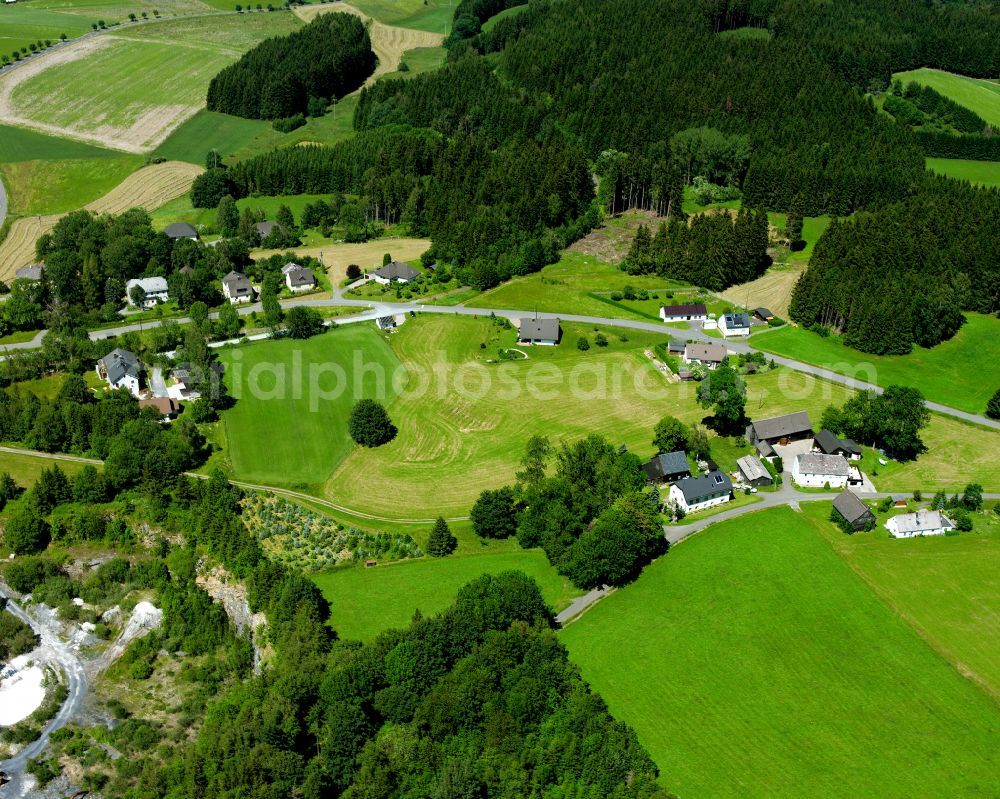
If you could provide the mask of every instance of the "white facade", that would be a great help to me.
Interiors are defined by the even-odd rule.
[[[167,280],[161,277],[132,279],[126,282],[126,301],[130,306],[134,306],[131,294],[133,286],[140,286],[143,290],[145,295],[142,307],[146,309],[153,308],[156,304],[167,302],[169,298]]]
[[[745,325],[734,321],[733,315],[725,314],[718,321],[718,328],[724,337],[749,336],[750,332],[749,318],[746,319],[747,323]]]
[[[685,513],[690,513],[727,503],[731,500],[731,494],[727,494],[723,496],[715,497],[699,502],[695,502],[689,505],[684,496],[683,492],[678,488],[676,482],[670,486],[668,497],[668,502],[673,503],[674,505],[683,509]]]
[[[920,510],[914,513],[903,514],[890,518],[884,525],[893,538],[911,538],[925,536],[943,535],[952,530],[956,529],[954,523],[939,511],[932,511]]]
[[[849,471],[846,459],[841,456],[806,454],[799,454],[793,461],[791,473],[795,484],[804,487],[816,487],[845,488],[849,478]]]
[[[675,307],[661,306],[659,313],[661,319],[665,322],[696,321],[703,322],[707,320],[707,312],[693,311],[677,312]]]

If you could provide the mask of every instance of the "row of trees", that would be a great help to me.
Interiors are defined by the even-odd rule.
[[[995,312],[1000,298],[1000,232],[991,222],[1000,211],[1000,191],[979,189],[948,179],[927,176],[913,198],[847,221],[834,221],[816,246],[808,268],[793,290],[790,317],[806,326],[819,325],[842,331],[846,345],[874,354],[906,354],[915,343],[928,348],[953,336],[964,322],[962,311]]]
[[[262,42],[215,76],[208,86],[207,109],[253,119],[283,119],[298,114],[323,115],[330,99],[335,100],[357,89],[374,70],[376,62],[367,29],[359,17],[348,14],[328,14],[319,16],[303,28],[283,37],[273,37]]]
[[[717,291],[758,277],[772,261],[767,253],[768,241],[768,216],[763,210],[751,211],[744,208],[732,216],[726,213],[697,215],[689,223],[677,218],[661,224],[653,237],[645,225],[640,226],[621,268],[630,274],[656,274],[664,277],[683,280]]]

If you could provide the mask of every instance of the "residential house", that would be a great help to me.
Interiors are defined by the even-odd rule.
[[[40,263],[20,268],[15,271],[15,279],[25,280],[35,282],[41,281],[43,276],[43,264]]]
[[[705,475],[683,479],[671,485],[668,496],[668,501],[686,513],[690,513],[726,503],[732,499],[732,484],[728,476],[717,470]]]
[[[144,296],[141,307],[145,309],[151,308],[158,304],[168,302],[169,294],[167,280],[162,277],[143,278],[131,279],[126,282],[126,301],[130,306],[134,306],[133,297],[133,287],[138,286],[143,290]]]
[[[672,483],[682,479],[690,477],[690,470],[686,454],[683,450],[669,453],[659,453],[642,466],[649,482],[654,483]]]
[[[797,485],[804,487],[821,487],[842,488],[846,487],[850,473],[848,461],[840,455],[829,455],[818,453],[805,453],[795,456],[791,472],[793,480]]]
[[[414,281],[419,275],[418,271],[407,264],[397,261],[393,261],[372,272],[366,274],[366,279],[373,280],[383,285],[388,285],[394,282],[407,283]]]
[[[199,240],[199,234],[194,226],[185,222],[177,222],[167,226],[164,232],[166,236],[174,241],[184,239],[195,241]]]
[[[278,225],[275,221],[263,221],[255,224],[255,228],[259,236],[262,240],[268,237]]]
[[[815,435],[814,444],[814,450],[826,454],[841,455],[851,460],[859,460],[862,456],[861,448],[856,443],[849,439],[840,439],[827,429],[823,429]]]
[[[707,320],[707,306],[704,303],[686,304],[666,306],[661,306],[659,314],[664,322],[696,321],[703,322]]]
[[[742,312],[726,313],[719,319],[719,331],[726,337],[748,336],[750,332],[750,328],[751,324],[749,315]]]
[[[776,453],[772,450],[774,445],[786,445],[792,442],[814,437],[808,413],[803,411],[776,417],[751,422],[746,431],[747,441],[758,450],[758,453],[764,457],[774,457]]]
[[[245,274],[234,271],[230,271],[222,280],[223,293],[228,301],[233,304],[240,304],[252,301],[254,294],[252,286],[248,278]]]
[[[872,529],[875,524],[875,517],[870,508],[857,497],[852,491],[845,489],[833,502],[833,509],[853,531]]]
[[[518,330],[518,343],[526,345],[542,345],[553,346],[559,343],[561,336],[561,327],[559,318],[540,318],[536,317],[532,319],[521,319]]]
[[[739,470],[744,482],[748,485],[754,487],[760,487],[772,485],[773,480],[766,468],[759,459],[751,455],[746,455],[737,460]]]
[[[687,343],[685,349],[683,359],[686,364],[699,364],[711,369],[717,368],[729,354],[724,344],[713,343]]]
[[[302,267],[294,264],[289,264],[283,271],[287,288],[294,293],[298,293],[314,289],[317,285],[317,281],[311,270]],[[288,270],[288,266],[294,267]]]
[[[921,536],[942,535],[957,528],[955,524],[940,511],[932,510],[919,510],[914,513],[903,514],[890,518],[884,525],[893,538],[911,538]]]
[[[96,362],[96,372],[100,379],[105,381],[111,389],[127,388],[135,397],[140,395],[140,379],[141,365],[136,355],[128,350],[117,348]]]
[[[174,399],[169,397],[150,397],[152,398],[140,399],[138,404],[141,411],[147,408],[152,408],[157,411],[164,421],[168,421],[174,419],[180,413],[181,407],[179,403]]]
[[[754,317],[763,322],[769,322],[775,318],[773,313],[768,309],[763,307],[759,307],[754,310]]]
[[[380,317],[376,320],[377,327],[381,330],[388,330],[393,329],[397,326],[396,324],[395,317],[391,315]]]

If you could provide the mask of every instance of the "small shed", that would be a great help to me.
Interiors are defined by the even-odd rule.
[[[754,487],[760,487],[772,485],[773,481],[770,474],[758,458],[751,455],[746,455],[737,460],[738,467],[745,483]]]
[[[833,509],[843,520],[851,530],[856,531],[874,528],[876,521],[874,514],[852,491],[846,489],[833,500]]]

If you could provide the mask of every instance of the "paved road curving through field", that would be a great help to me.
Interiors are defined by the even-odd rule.
[[[7,599],[7,610],[30,626],[40,638],[40,645],[44,650],[49,663],[57,663],[62,669],[66,679],[67,697],[57,713],[45,726],[37,739],[25,747],[13,758],[0,762],[0,770],[6,772],[10,781],[3,789],[2,797],[29,797],[24,777],[27,762],[41,753],[47,745],[51,733],[65,726],[78,712],[86,696],[88,688],[87,679],[80,659],[64,641],[51,623],[37,618],[23,609],[0,588],[0,597]]]

